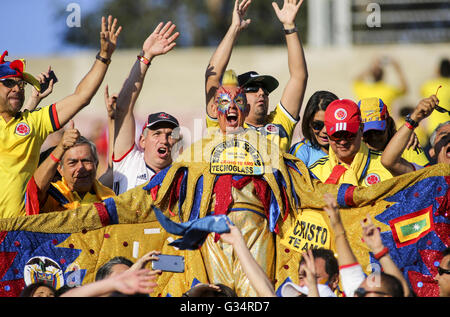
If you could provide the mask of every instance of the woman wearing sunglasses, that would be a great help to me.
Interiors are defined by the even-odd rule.
[[[302,133],[304,137],[301,141],[292,146],[289,152],[304,162],[307,167],[309,167],[319,159],[327,155],[328,153],[329,144],[324,123],[325,114],[325,110],[332,101],[339,99],[336,95],[328,91],[316,91],[310,98],[307,103],[302,120]]]

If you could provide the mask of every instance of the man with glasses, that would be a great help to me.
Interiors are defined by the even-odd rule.
[[[38,164],[40,148],[47,136],[66,124],[71,118],[83,108],[88,105],[98,89],[105,75],[113,53],[116,47],[117,39],[121,31],[121,27],[117,27],[117,20],[109,16],[108,19],[102,18],[102,23],[100,35],[100,50],[91,69],[76,88],[74,93],[63,99],[53,104],[34,111],[20,111],[23,105],[25,97],[25,84],[30,83],[38,90],[40,90],[39,81],[25,71],[25,60],[4,61],[7,53],[6,50],[0,58],[0,176],[1,181],[0,190],[0,218],[7,218],[25,215],[24,201],[26,186]]]
[[[362,140],[362,129],[361,114],[359,108],[353,101],[346,99],[332,101],[325,111],[325,126],[330,145],[329,154],[313,164],[309,168],[313,175],[324,183],[333,184],[338,184],[347,183],[356,186],[368,186],[390,178],[393,176],[381,163],[381,153],[369,149]]]
[[[437,269],[438,274],[434,278],[437,282],[439,286],[439,291],[440,297],[450,297],[450,247],[447,247],[443,252],[443,256]]]
[[[287,47],[288,62],[290,77],[285,87],[280,101],[274,110],[268,115],[269,105],[269,94],[277,88],[279,84],[274,77],[267,75],[260,75],[254,71],[249,71],[238,76],[239,85],[244,88],[250,109],[249,113],[246,118],[244,128],[252,128],[265,135],[272,141],[278,143],[281,150],[288,151],[295,127],[299,119],[299,114],[303,100],[308,76],[306,63],[301,42],[297,33],[295,21],[298,11],[303,1],[291,0],[285,0],[281,10],[276,3],[272,3],[274,10],[279,20],[283,26]],[[218,127],[218,123],[213,110],[215,92],[221,84],[221,79],[230,59],[234,44],[240,32],[250,24],[250,20],[243,19],[252,0],[236,1],[234,6],[231,26],[211,58],[205,76],[206,80],[205,85],[207,120],[207,127]]]

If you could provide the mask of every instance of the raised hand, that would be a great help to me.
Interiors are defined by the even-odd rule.
[[[439,105],[439,100],[436,95],[431,95],[430,97],[422,99],[418,104],[414,110],[411,115],[411,118],[417,122],[419,122],[427,117],[432,113],[435,108],[435,107]]]
[[[244,0],[239,3],[239,0],[235,0],[235,3],[233,11],[232,20],[232,25],[233,25],[237,26],[239,30],[245,29],[251,22],[251,19],[243,19],[246,14],[248,8],[251,3],[251,0]]]
[[[162,253],[159,251],[151,251],[140,258],[131,266],[129,270],[137,270],[145,268],[148,262],[158,260],[158,255]],[[149,272],[151,272],[157,274],[161,273],[161,271],[159,270],[153,270]]]
[[[132,271],[128,270],[110,278],[114,285],[114,289],[124,294],[147,293],[151,293],[157,285],[154,281],[157,277],[147,269],[140,269],[142,270]]]
[[[279,20],[283,25],[286,28],[291,28],[295,27],[295,19],[297,14],[300,7],[303,2],[303,0],[284,0],[284,4],[281,10],[276,2],[272,2],[272,5],[275,12]]]
[[[227,222],[230,232],[228,233],[222,233],[220,236],[221,238],[224,242],[232,245],[235,246],[239,243],[243,243],[245,244],[241,231],[234,225],[228,222]]]
[[[36,96],[41,99],[45,98],[46,97],[50,94],[51,94],[53,90],[54,81],[52,78],[49,83],[48,88],[44,91],[36,92],[38,91],[33,88],[33,95],[37,94]],[[51,67],[50,65],[47,71],[48,72],[42,72],[37,78],[41,84],[44,83],[45,79],[49,77],[49,73],[51,72]]]
[[[110,96],[109,93],[109,89],[108,85],[105,86],[104,99],[106,108],[108,116],[108,118],[113,119],[115,119],[117,102],[118,95],[119,94],[115,93]]]
[[[74,127],[74,121],[70,120],[68,124],[68,126],[65,130],[63,135],[58,145],[59,146],[65,151],[73,146],[76,142],[80,136],[80,132]]]
[[[117,20],[110,15],[108,18],[102,17],[102,22],[100,36],[100,56],[107,59],[110,59],[117,45],[117,40],[122,28],[120,25],[117,29]]]
[[[373,253],[377,253],[383,250],[384,246],[382,242],[380,231],[373,223],[369,215],[367,217],[360,222],[362,227],[362,238],[365,243],[370,249]]]
[[[151,59],[156,56],[165,54],[171,50],[176,45],[175,40],[179,37],[179,32],[172,34],[176,27],[176,25],[169,21],[163,27],[163,22],[160,22],[155,29],[145,41],[142,48],[146,58]]]
[[[331,194],[327,193],[325,194],[324,195],[324,200],[327,205],[324,207],[324,211],[326,211],[330,219],[330,223],[334,230],[336,226],[337,226],[342,224],[336,199]]]

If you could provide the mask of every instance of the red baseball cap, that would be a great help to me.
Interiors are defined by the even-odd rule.
[[[361,115],[360,110],[357,104],[351,100],[347,99],[340,99],[334,101],[329,104],[325,112],[325,122],[326,130],[328,135],[332,135],[339,131],[347,131],[355,134],[357,133],[361,123]]]

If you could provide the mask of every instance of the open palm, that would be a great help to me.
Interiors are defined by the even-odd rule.
[[[176,44],[174,41],[178,38],[179,32],[172,34],[176,27],[176,25],[169,21],[163,26],[162,22],[158,24],[158,25],[153,32],[145,41],[143,45],[143,49],[144,53],[150,57],[152,57],[165,54],[171,50]]]
[[[276,2],[272,2],[272,5],[276,14],[278,18],[282,24],[293,24],[294,22],[299,9],[303,1],[304,0],[284,0],[284,4],[281,10]]]

